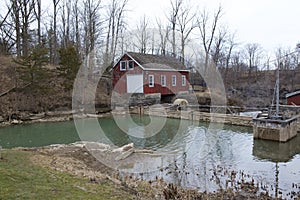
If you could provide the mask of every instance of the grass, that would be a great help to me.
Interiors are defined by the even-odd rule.
[[[5,199],[126,199],[133,199],[134,197],[123,190],[118,189],[110,182],[92,183],[86,179],[80,178],[64,173],[34,165],[30,161],[30,157],[34,152],[27,152],[12,150],[1,150],[0,167],[0,200]]]

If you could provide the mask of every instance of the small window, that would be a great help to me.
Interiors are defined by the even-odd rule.
[[[154,87],[154,75],[149,75],[149,87]]]
[[[186,86],[186,76],[184,75],[182,75],[182,86]]]
[[[120,71],[126,71],[126,67],[127,63],[126,61],[121,61],[120,64]]]
[[[176,75],[172,75],[172,86],[176,86]]]
[[[166,75],[161,75],[161,86],[165,87],[166,85]]]
[[[135,61],[132,60],[128,61],[128,68],[129,70],[133,70],[134,68],[134,62]]]

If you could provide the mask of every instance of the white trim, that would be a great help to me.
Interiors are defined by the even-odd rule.
[[[161,85],[162,87],[166,87],[166,75],[162,75],[160,76],[161,80]]]
[[[136,64],[137,62],[138,67],[139,65],[144,71],[144,69],[141,64],[134,59],[129,53],[125,53],[122,57],[126,54],[130,59],[131,57],[131,61],[132,59]]]
[[[180,72],[190,72],[190,70],[183,70],[169,69],[162,69],[152,68],[148,68],[140,67],[144,70],[149,71],[168,71],[175,72],[173,71]]]
[[[146,68],[144,67],[132,57],[129,53],[125,53],[122,57],[125,55],[125,54],[137,63],[139,67],[140,66],[143,70],[150,71],[171,71],[186,72],[190,72],[190,70],[178,70],[170,68],[171,69],[167,69],[153,68]]]
[[[184,75],[181,76],[182,86],[186,86],[186,76]]]
[[[129,60],[127,61],[128,63],[127,64],[128,70],[134,70],[134,65],[135,61],[133,60]],[[129,68],[131,61],[133,64],[132,68]]]
[[[120,71],[126,71],[127,69],[127,61],[120,61]],[[122,63],[125,63],[125,69],[122,68]]]
[[[177,79],[176,81],[177,77],[176,75],[172,75],[171,81],[172,85],[172,86],[176,86],[176,85]],[[174,78],[176,79],[173,79]]]
[[[300,94],[300,90],[290,93],[286,94],[286,98],[288,98],[292,96],[294,96]]]
[[[170,71],[174,72],[172,71],[181,72],[190,72],[190,70],[172,69],[173,68],[169,69],[151,68],[146,68],[144,67],[138,62],[128,53],[124,53],[117,61],[114,65],[113,68],[115,68],[120,61],[121,63],[121,59],[126,55],[132,60],[140,67],[143,69],[141,70],[152,71]]]
[[[155,84],[154,79],[154,75],[148,75],[148,81],[149,87],[154,87]],[[150,77],[152,77],[152,81],[151,78]],[[151,83],[150,81],[151,79]]]

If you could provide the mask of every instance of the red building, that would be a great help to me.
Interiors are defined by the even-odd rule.
[[[295,105],[300,106],[300,90],[290,93],[286,94],[287,102],[288,105]]]
[[[180,61],[173,57],[129,52],[124,54],[114,66],[113,69],[113,78],[112,83],[115,91],[121,94],[128,93],[139,93],[146,94],[159,93],[162,95],[176,94],[180,92],[187,91],[189,90],[189,85],[188,80],[189,72],[186,68]]]

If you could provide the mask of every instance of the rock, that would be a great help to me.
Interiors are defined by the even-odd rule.
[[[84,146],[89,150],[102,150],[102,151],[110,149],[110,145],[96,142],[83,142]]]
[[[134,153],[148,154],[152,154],[155,152],[153,150],[143,149],[134,149]]]
[[[133,147],[132,149],[129,149],[129,150],[122,153],[115,158],[115,162],[116,161],[122,160],[128,157],[133,153],[134,153]]]
[[[45,117],[45,112],[41,112],[43,113],[35,114],[31,114],[29,118],[31,120],[36,120],[41,119]]]
[[[20,120],[13,119],[11,122],[11,124],[22,124],[22,121]]]
[[[134,148],[134,144],[132,143],[125,145],[119,148],[113,150],[113,152],[122,152],[127,151]]]
[[[5,120],[1,115],[0,118],[0,123],[5,121]]]

